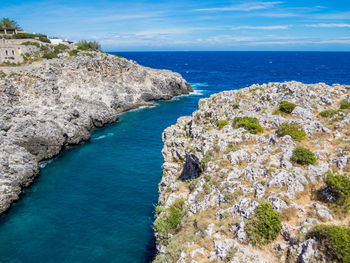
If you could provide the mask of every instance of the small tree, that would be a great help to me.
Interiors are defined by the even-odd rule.
[[[11,29],[22,30],[22,29],[19,25],[15,20],[12,20],[8,18],[2,18],[2,20],[0,22],[0,28],[3,29]]]

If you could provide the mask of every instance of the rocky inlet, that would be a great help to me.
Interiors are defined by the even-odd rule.
[[[179,118],[176,124],[166,129],[163,134],[164,149],[163,177],[159,185],[160,196],[154,226],[158,253],[155,262],[304,262],[350,262],[350,215],[350,86],[340,85],[329,86],[321,83],[309,85],[297,82],[286,82],[251,86],[243,89],[221,92],[199,102],[199,108],[191,116]]]
[[[72,57],[66,53],[60,54],[60,58],[49,60],[44,60],[25,66],[0,68],[0,213],[6,211],[14,201],[18,199],[23,188],[30,185],[39,172],[38,164],[42,161],[52,158],[68,145],[77,144],[83,140],[89,140],[91,130],[115,122],[118,118],[118,113],[142,106],[152,105],[152,100],[167,100],[179,95],[188,94],[192,91],[191,87],[179,74],[166,70],[159,70],[143,67],[132,61],[102,52],[84,52]]]

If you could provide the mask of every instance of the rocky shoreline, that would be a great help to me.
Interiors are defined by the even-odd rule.
[[[153,100],[167,100],[179,95],[188,94],[193,91],[191,87],[179,74],[166,70],[159,70],[143,67],[132,61],[98,51],[92,52],[79,52],[76,56],[69,56],[67,52],[60,54],[60,58],[39,61],[27,66],[13,67],[0,67],[0,213],[6,211],[19,196],[23,188],[30,185],[39,172],[38,163],[58,155],[67,145],[72,145],[89,139],[91,130],[117,121],[119,113],[143,106],[151,105]]]
[[[159,203],[156,209],[156,219],[154,225],[157,249],[157,256],[153,262],[346,262],[350,262],[350,106],[350,85],[305,84],[295,82],[256,85],[238,90],[221,92],[199,102],[199,108],[190,116],[179,118],[176,124],[166,129],[163,134],[163,177],[159,186]]]

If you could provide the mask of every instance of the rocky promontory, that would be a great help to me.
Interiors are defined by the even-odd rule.
[[[77,144],[83,140],[89,140],[91,129],[115,122],[118,118],[118,113],[142,106],[152,105],[152,100],[166,100],[182,94],[187,94],[192,91],[191,87],[179,74],[166,70],[159,70],[143,67],[132,61],[98,51],[89,51],[85,52],[77,52],[72,55],[62,52],[58,58],[43,60],[31,64],[15,67],[0,67],[0,214],[8,209],[13,201],[17,200],[23,188],[30,185],[39,171],[38,162],[54,157],[67,145]]]
[[[163,134],[164,147],[162,152],[164,157],[163,177],[159,186],[160,195],[154,225],[157,249],[156,262],[328,262],[350,262],[350,89],[348,85],[306,84],[295,82],[255,85],[239,90],[225,91],[199,101],[199,108],[191,116],[179,118],[176,124],[166,129]]]

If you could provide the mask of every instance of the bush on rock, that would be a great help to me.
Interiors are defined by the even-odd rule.
[[[306,133],[302,130],[301,129],[299,125],[293,124],[285,123],[278,127],[278,131],[277,132],[279,136],[281,136],[290,135],[294,140],[299,141],[300,141],[306,137]]]
[[[302,147],[298,147],[293,151],[292,160],[293,161],[302,165],[316,164],[316,160],[317,161],[315,156],[314,153],[307,149]]]
[[[319,248],[324,254],[327,258],[327,261],[332,262],[342,262],[346,263],[350,262],[350,229],[349,227],[330,225],[317,225],[310,230],[305,238],[316,238],[319,244]]]
[[[329,118],[332,117],[338,113],[338,110],[332,109],[327,109],[329,110],[325,110],[319,113],[320,116],[325,118]]]
[[[282,112],[286,113],[290,113],[294,110],[297,105],[293,103],[286,101],[281,101],[279,104],[279,110]]]
[[[226,120],[218,120],[216,123],[216,124],[219,128],[220,129],[221,129],[225,126],[229,124],[230,123]]]
[[[182,218],[184,214],[184,201],[182,200],[177,200],[173,205],[168,208],[165,212],[159,215],[156,219],[154,223],[154,229],[157,233],[158,234],[160,239],[164,242],[166,242],[168,238],[168,234],[173,234],[179,231],[180,230],[181,222]]]
[[[251,133],[256,134],[263,131],[263,127],[259,124],[259,120],[257,118],[253,117],[249,117],[245,116],[246,117],[235,117],[233,122],[234,124],[234,128],[243,128],[250,132]]]
[[[246,221],[246,225],[245,229],[247,233],[248,241],[253,245],[263,245],[267,244],[276,239],[280,232],[282,227],[280,216],[278,212],[274,210],[271,204],[267,202],[261,202],[256,208],[254,213],[249,220]]]
[[[327,186],[327,191],[335,198],[337,206],[342,206],[344,210],[344,212],[348,212],[350,209],[350,179],[348,176],[344,175],[334,175],[331,173],[327,173],[325,180],[325,182]]]

